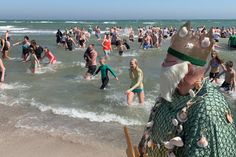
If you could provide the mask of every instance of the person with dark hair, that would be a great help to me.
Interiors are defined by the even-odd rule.
[[[68,49],[70,51],[74,50],[73,49],[73,44],[77,46],[78,46],[74,40],[71,36],[72,35],[67,35],[66,42],[66,51]]]
[[[29,38],[28,36],[24,36],[24,38],[22,42],[18,42],[14,44],[13,45],[13,46],[20,45],[21,43],[22,47],[22,59],[25,61],[29,54],[29,49],[30,45]]]
[[[58,28],[58,30],[56,34],[56,43],[59,45],[61,43],[62,33]]]
[[[41,60],[41,55],[43,52],[43,47],[37,44],[35,40],[31,40],[31,44],[30,47],[33,48],[34,52],[35,50],[35,54],[38,60]]]
[[[88,70],[84,76],[84,77],[86,80],[90,80],[94,73],[95,73],[97,66],[97,61],[96,61],[98,53],[95,51],[94,46],[91,45],[91,52],[90,50],[88,56],[87,54],[88,64],[87,63]]]
[[[1,47],[2,57],[4,59],[10,59],[10,57],[8,55],[11,45],[10,47],[10,38],[8,34],[10,33],[7,31],[6,30],[5,38],[3,38],[1,39],[1,43],[2,49]]]
[[[85,62],[85,67],[87,68],[89,64],[89,55],[92,50],[93,50],[94,44],[90,44],[84,53],[84,57],[83,55]]]
[[[223,62],[220,58],[218,53],[216,51],[212,51],[211,55],[212,59],[210,60],[207,68],[206,69],[205,74],[207,73],[210,68],[211,70],[210,69],[209,79],[210,77],[211,81],[215,81],[215,83],[218,83],[219,74],[220,70],[220,65],[224,71],[225,69],[225,68],[223,64]]]

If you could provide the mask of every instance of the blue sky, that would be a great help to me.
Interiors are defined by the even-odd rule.
[[[106,19],[110,20],[119,19],[236,19],[236,5],[235,0],[82,0],[18,0],[3,0],[0,4],[1,4],[0,19],[41,19],[45,20],[50,19],[83,20],[95,20]]]

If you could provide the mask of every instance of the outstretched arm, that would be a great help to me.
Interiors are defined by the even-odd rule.
[[[108,64],[108,69],[115,78],[117,78],[117,75],[116,74],[110,66]]]

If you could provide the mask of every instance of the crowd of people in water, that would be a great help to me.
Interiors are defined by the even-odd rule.
[[[91,27],[90,25],[87,29],[78,27],[67,29],[63,33],[58,29],[56,36],[56,41],[57,45],[71,52],[76,47],[85,49],[84,55],[85,67],[88,69],[84,76],[85,80],[89,80],[100,72],[101,72],[101,80],[102,84],[100,89],[105,89],[109,82],[109,72],[113,75],[116,80],[118,80],[118,76],[107,63],[109,61],[110,55],[113,50],[116,50],[121,57],[127,50],[131,49],[130,43],[134,42],[138,42],[138,48],[143,49],[157,48],[161,47],[162,41],[170,37],[177,32],[177,29],[173,27],[166,27],[162,28],[154,26],[146,27],[139,27],[135,31],[132,27],[124,29],[120,27],[112,27],[107,29],[103,34],[99,26]],[[22,45],[22,61],[25,62],[30,61],[31,63],[29,68],[33,74],[40,66],[40,62],[46,57],[48,58],[49,64],[55,64],[57,60],[56,56],[51,52],[49,48],[40,45],[34,40],[30,40],[28,36],[24,36],[22,41],[11,44],[9,33],[9,31],[6,31],[5,35],[1,36],[0,42],[1,44],[2,59],[0,59],[0,78],[3,83],[6,69],[2,60],[10,60],[9,52],[12,46]],[[230,90],[235,90],[235,72],[233,68],[233,61],[227,61],[225,65],[219,55],[219,53],[214,48],[211,54],[212,58],[209,62],[208,66],[206,69],[205,74],[210,70],[209,78],[217,84],[220,76],[225,72],[225,81],[221,86],[223,90],[229,91]],[[127,103],[132,104],[135,93],[138,95],[139,101],[142,105],[144,102],[143,72],[139,66],[137,59],[134,58],[130,60],[130,65],[129,74],[131,82],[130,88],[125,91],[127,98]],[[214,27],[212,29],[213,33],[213,37],[216,43],[219,42],[220,38],[226,38],[236,34],[236,30],[233,28],[223,28]],[[90,43],[91,36],[94,36],[101,45],[104,53],[104,57],[100,58],[99,61],[100,66],[97,68],[98,53],[95,48],[94,43]],[[205,35],[208,31],[204,25],[196,29],[192,28],[191,31]],[[220,67],[222,68],[222,72],[220,71]]]

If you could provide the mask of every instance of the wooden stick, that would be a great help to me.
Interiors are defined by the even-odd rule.
[[[124,131],[127,143],[127,147],[126,151],[127,157],[135,157],[134,151],[130,137],[129,132],[128,134],[128,129],[125,125],[124,130]]]
[[[140,153],[138,149],[138,146],[136,145],[134,145],[134,149],[135,157],[140,157]]]

